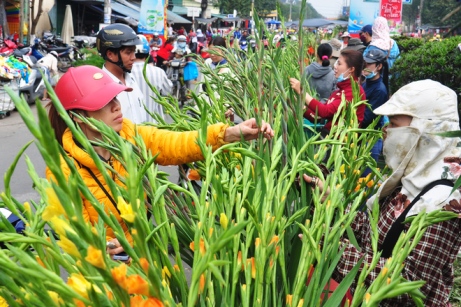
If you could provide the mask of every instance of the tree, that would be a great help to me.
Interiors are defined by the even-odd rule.
[[[276,0],[255,0],[254,5],[255,3],[255,9],[259,16],[261,17],[265,17],[269,14],[274,10],[276,9]]]
[[[235,10],[237,11],[238,15],[243,16],[248,16],[250,15],[251,7],[251,0],[215,0],[217,1],[213,1],[213,6],[218,7],[220,12],[221,13],[226,14],[230,14]]]
[[[37,24],[43,12],[43,0],[39,0],[37,4],[35,5],[37,6],[32,6],[30,7],[31,17],[31,29],[30,34],[35,34]]]
[[[304,15],[304,18],[322,18],[323,16],[316,11],[309,2],[306,6],[306,11]],[[300,13],[301,9],[301,6],[299,2],[294,4],[293,3],[291,10],[291,19],[294,20],[299,20]],[[290,4],[286,3],[280,3],[280,7],[281,13],[285,21],[289,21],[290,11]]]

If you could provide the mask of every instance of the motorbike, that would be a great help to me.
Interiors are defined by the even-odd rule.
[[[167,73],[168,78],[172,81],[173,85],[172,94],[183,106],[185,101],[187,101],[187,87],[184,81],[183,69],[188,63],[182,58],[176,58],[172,60],[166,65],[168,66]]]
[[[30,104],[34,103],[36,99],[42,97],[45,87],[45,85],[42,77],[42,73],[44,74],[48,73],[41,68],[36,66],[37,60],[32,54],[32,48],[23,48],[14,52],[14,56],[19,59],[28,64],[31,69],[31,71],[27,79],[21,78],[19,85],[19,94],[23,96],[26,101]]]
[[[7,39],[3,40],[4,39],[0,39],[0,55],[4,57],[8,57],[13,54],[14,50],[17,49],[17,45],[11,40]]]

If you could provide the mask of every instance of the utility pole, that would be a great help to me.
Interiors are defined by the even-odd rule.
[[[289,16],[288,21],[291,22],[292,20],[292,5],[294,0],[288,0],[290,1],[289,12]]]
[[[104,24],[111,24],[111,0],[104,0]]]
[[[254,0],[252,0],[251,5],[251,10],[250,14],[251,18],[251,33],[253,36],[254,32],[254,15],[253,17],[254,11]]]
[[[419,28],[421,28],[422,24],[422,16],[423,6],[424,0],[420,0],[419,13]]]

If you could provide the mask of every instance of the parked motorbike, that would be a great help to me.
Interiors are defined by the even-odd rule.
[[[17,45],[11,40],[7,39],[3,40],[4,39],[0,39],[0,55],[4,57],[8,57],[13,54],[14,50],[17,49]]]
[[[44,92],[45,86],[42,76],[42,73],[46,74],[47,72],[43,69],[36,66],[37,60],[32,54],[32,48],[22,48],[24,49],[19,49],[14,52],[14,56],[19,59],[28,64],[31,69],[30,73],[27,80],[22,77],[19,83],[19,94],[24,96],[25,100],[30,104],[33,104],[36,100],[38,98],[42,97]]]

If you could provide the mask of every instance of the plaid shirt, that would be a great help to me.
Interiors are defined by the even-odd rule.
[[[426,297],[424,306],[449,306],[449,297],[453,284],[453,263],[461,247],[461,219],[453,219],[448,221],[435,224],[427,228],[425,233],[418,244],[405,260],[402,276],[409,281],[423,280],[427,282],[420,289]],[[348,243],[334,274],[333,278],[340,282],[360,259],[364,255],[364,263],[370,264],[373,257],[373,251],[371,243],[371,229],[368,217],[365,212],[358,212],[353,224],[351,225],[361,250],[357,250],[352,244]],[[379,246],[382,246],[387,233],[397,218],[394,213],[399,200],[405,200],[405,196],[399,193],[399,189],[381,203],[378,223],[379,239]],[[383,301],[379,306],[415,306],[413,301],[409,295],[403,295]],[[368,287],[379,274],[387,259],[382,257],[375,268],[367,278],[365,282]],[[356,285],[354,283],[351,288],[355,289]]]

